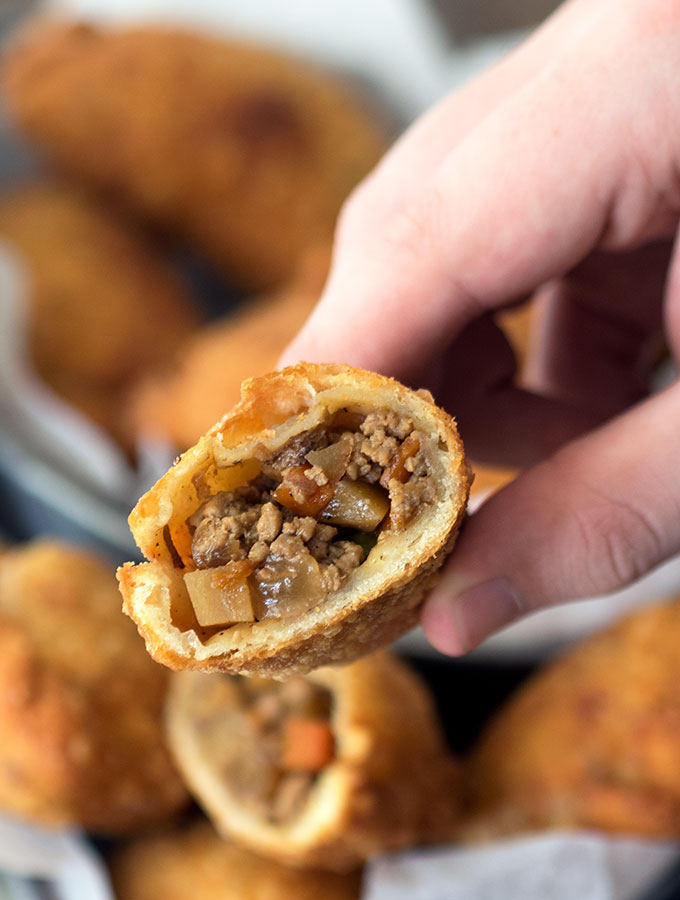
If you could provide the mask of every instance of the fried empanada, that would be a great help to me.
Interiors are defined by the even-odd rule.
[[[118,900],[359,900],[361,873],[340,874],[326,871],[304,871],[287,868],[269,860],[258,857],[246,850],[220,838],[207,822],[200,822],[185,829],[137,840],[115,853],[110,862],[111,877]]]
[[[680,600],[640,611],[599,635],[590,638],[535,675],[496,716],[474,752],[466,782],[473,793],[463,832],[469,837],[478,838],[548,827],[596,828],[604,831],[673,838],[680,836]]]
[[[47,540],[5,550],[0,558],[0,809],[43,825],[74,825],[98,832],[120,832],[165,819],[188,801],[188,795],[166,747],[162,719],[168,673],[149,658],[137,634],[120,611],[120,601],[112,571],[99,559],[59,542]]]
[[[416,623],[419,606],[457,536],[468,496],[469,472],[454,421],[434,404],[429,393],[411,391],[389,378],[341,365],[303,364],[244,382],[241,402],[182,457],[138,503],[129,518],[134,537],[150,563],[123,566],[118,573],[126,611],[136,621],[153,657],[172,667],[282,676],[328,664],[348,662],[387,644]]]
[[[330,251],[325,247],[310,250],[292,282],[280,290],[242,305],[235,313],[208,324],[189,337],[168,368],[142,381],[134,392],[132,419],[137,436],[150,436],[171,442],[179,451],[188,449],[230,408],[239,401],[241,383],[245,378],[263,374],[275,368],[281,354],[303,324],[320,295],[329,265]]]
[[[156,256],[151,246],[132,226],[70,186],[50,181],[17,187],[0,198],[0,241],[8,245],[24,269],[26,284],[28,351],[38,376],[67,401],[76,406],[128,448],[133,444],[124,411],[133,383],[160,363],[169,359],[201,319],[190,295],[169,267]]]
[[[188,785],[220,831],[255,852],[287,864],[349,870],[374,854],[451,838],[458,811],[457,767],[447,751],[432,700],[422,682],[404,663],[386,654],[375,654],[343,668],[322,668],[305,677],[299,675],[283,682],[212,673],[184,672],[173,675],[167,716],[169,743]]]
[[[3,84],[9,111],[22,130],[62,169],[107,194],[144,218],[186,239],[219,267],[232,281],[248,289],[262,289],[285,283],[310,243],[331,236],[340,206],[357,182],[375,165],[387,145],[383,131],[345,85],[317,68],[270,48],[159,27],[103,30],[84,25],[41,25],[21,36],[5,58]]]

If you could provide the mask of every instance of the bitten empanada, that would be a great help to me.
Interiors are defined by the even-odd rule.
[[[456,764],[449,756],[430,696],[416,675],[394,656],[375,654],[343,668],[322,668],[306,676],[296,676],[283,682],[212,673],[181,672],[172,677],[167,719],[169,741],[177,762],[195,796],[221,832],[254,851],[285,864],[348,870],[377,853],[450,838],[457,813]]]
[[[0,563],[0,810],[42,825],[77,826],[103,833],[124,832],[166,819],[188,802],[188,795],[166,747],[162,716],[168,673],[150,659],[133,628],[121,613],[115,580],[109,567],[93,555],[56,541],[44,540],[4,550]]]
[[[134,537],[150,563],[123,566],[118,572],[126,611],[137,623],[152,656],[171,667],[283,676],[328,664],[348,662],[392,641],[416,623],[420,604],[456,538],[468,497],[469,473],[454,421],[424,392],[413,392],[389,378],[341,365],[303,364],[244,382],[241,402],[197,443],[139,502],[129,518]]]
[[[359,900],[361,873],[342,874],[325,871],[302,871],[285,867],[256,855],[219,837],[207,822],[201,821],[187,828],[139,839],[114,853],[110,861],[111,876],[116,895],[121,900]]]
[[[132,418],[138,436],[169,440],[179,452],[189,448],[230,408],[239,400],[241,384],[245,378],[264,374],[274,368],[282,352],[302,326],[317,301],[322,289],[330,261],[330,249],[323,245],[311,249],[293,278],[286,286],[241,306],[236,311],[211,322],[188,337],[179,351],[163,368],[140,382],[133,395]]]

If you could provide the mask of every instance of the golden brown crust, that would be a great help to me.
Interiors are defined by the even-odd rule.
[[[154,435],[169,440],[180,452],[190,447],[230,408],[239,401],[241,384],[245,378],[263,374],[274,369],[283,350],[301,327],[319,297],[329,265],[330,249],[324,246],[312,250],[305,257],[301,270],[290,284],[278,291],[242,306],[236,313],[210,323],[188,339],[168,370],[141,383],[134,393],[132,418],[137,435]]]
[[[137,566],[128,564],[117,571],[126,612],[135,620],[153,658],[173,668],[215,669],[246,674],[260,673],[275,676],[308,671],[321,665],[348,662],[387,644],[415,624],[421,602],[455,540],[467,504],[469,474],[461,442],[452,419],[426,396],[412,391],[386,377],[341,365],[303,364],[243,382],[241,402],[176,462],[172,469],[138,502],[129,519],[137,543],[150,562]],[[402,533],[391,533],[337,592],[331,593],[324,603],[292,620],[267,619],[252,625],[237,625],[203,643],[199,638],[179,569],[175,568],[168,535],[186,567],[194,568],[190,549],[191,535],[185,521],[198,507],[195,477],[209,478],[228,464],[238,476],[240,460],[252,458],[253,446],[281,447],[290,437],[319,423],[326,414],[347,407],[372,409],[386,407],[408,416],[426,437],[437,496]]]
[[[492,722],[471,759],[467,781],[473,796],[463,829],[465,836],[476,838],[546,827],[577,827],[671,838],[680,837],[680,769],[677,762],[680,743],[680,600],[636,613],[616,626],[588,640],[539,673],[521,688]]]
[[[123,411],[128,394],[136,380],[169,358],[198,324],[199,314],[178,279],[154,254],[150,245],[128,224],[68,185],[45,182],[15,188],[0,199],[0,240],[8,245],[25,269],[29,350],[37,373],[54,390],[127,445],[131,443]]]
[[[302,816],[287,824],[272,824],[255,812],[249,812],[230,786],[219,747],[215,747],[214,736],[234,712],[226,700],[217,714],[210,696],[211,684],[231,676],[186,672],[173,676],[167,716],[170,745],[190,788],[221,831],[256,852],[286,864],[348,870],[376,853],[450,839],[458,813],[457,766],[446,750],[436,711],[424,685],[406,665],[386,654],[375,654],[341,669],[319,669],[307,677],[332,693],[332,724],[336,748],[334,761],[325,768],[312,790]]]
[[[19,126],[62,168],[98,189],[102,189],[137,213],[193,242],[233,279],[250,289],[270,287],[289,279],[302,252],[316,239],[331,236],[339,207],[356,183],[371,169],[385,149],[385,137],[347,89],[313,67],[268,48],[160,28],[103,31],[83,25],[44,25],[24,34],[5,59],[3,84],[10,110]]]
[[[116,896],[120,900],[359,900],[361,876],[359,872],[348,874],[290,869],[269,860],[258,857],[246,850],[220,838],[206,822],[201,822],[183,830],[157,835],[134,842],[116,853],[111,860],[110,869]]]
[[[43,825],[75,825],[101,832],[126,831],[169,816],[186,802],[186,791],[166,749],[161,715],[167,686],[167,674],[149,659],[140,641],[120,612],[114,580],[108,567],[88,554],[53,541],[42,541],[4,552],[0,561],[0,808]]]

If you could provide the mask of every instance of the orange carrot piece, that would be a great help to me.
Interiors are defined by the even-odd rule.
[[[307,478],[304,473],[310,466],[303,466],[288,469],[282,482],[273,493],[274,498],[283,506],[291,510],[297,515],[314,517],[328,504],[334,493],[334,488],[331,484],[319,485]]]
[[[418,437],[411,434],[404,441],[397,450],[384,471],[380,479],[380,485],[387,489],[389,486],[389,481],[394,479],[401,483],[405,483],[410,476],[410,472],[406,468],[406,461],[410,458],[416,455],[420,448],[420,441]]]
[[[291,716],[283,722],[283,742],[282,765],[283,769],[311,772],[319,771],[332,761],[334,754],[334,739],[332,731],[328,723],[317,719]]]

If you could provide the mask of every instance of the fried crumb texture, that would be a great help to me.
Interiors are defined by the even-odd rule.
[[[161,716],[167,688],[167,673],[150,659],[136,633],[122,614],[113,574],[104,562],[86,552],[52,540],[39,540],[27,545],[7,548],[0,557],[0,750],[0,809],[39,825],[78,826],[99,833],[123,833],[169,817],[187,802],[187,793],[167,750]]]
[[[495,716],[470,760],[466,780],[472,796],[462,826],[463,837],[478,839],[550,827],[599,829],[605,832],[677,839],[680,835],[680,655],[680,599],[637,612],[601,634],[587,640],[532,677]]]
[[[314,241],[331,237],[340,207],[354,186],[372,169],[388,144],[377,117],[349,87],[330,74],[272,48],[162,27],[98,28],[91,25],[43,21],[25,29],[6,51],[2,68],[2,86],[10,119],[58,168],[160,228],[184,239],[221,269],[231,281],[250,291],[280,286],[289,279],[303,254]]]

